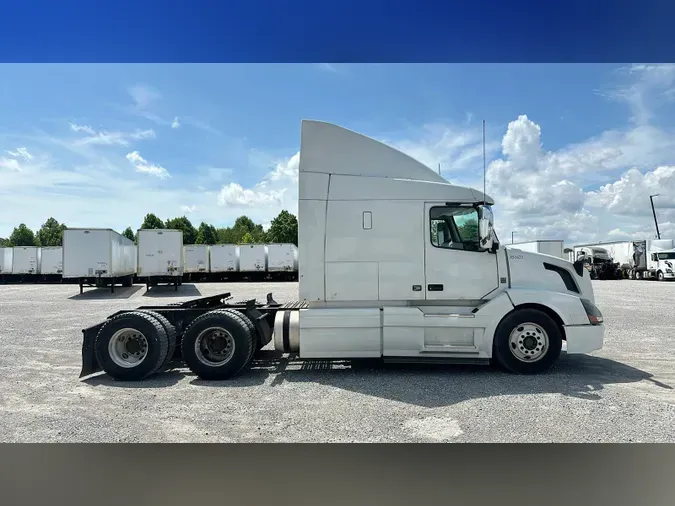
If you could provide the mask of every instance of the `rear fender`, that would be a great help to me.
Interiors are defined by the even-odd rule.
[[[97,360],[95,352],[95,343],[96,337],[100,329],[105,323],[104,322],[97,325],[82,330],[83,334],[82,359],[82,369],[79,377],[82,378],[98,372],[103,370]]]
[[[254,325],[262,346],[266,345],[271,341],[273,329],[269,322],[270,318],[270,313],[264,313],[254,308],[249,308],[244,311]],[[272,322],[273,320],[273,314],[272,316]]]

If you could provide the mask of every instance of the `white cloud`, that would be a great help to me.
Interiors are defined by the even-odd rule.
[[[652,119],[654,111],[662,102],[675,99],[675,64],[635,64],[618,70],[619,74],[626,77],[626,82],[606,91],[598,91],[597,93],[610,99],[628,104],[632,113],[632,120],[638,124],[647,124]]]
[[[22,170],[20,165],[18,161],[14,159],[4,157],[0,157],[0,169],[6,169],[18,172]]]
[[[16,158],[22,158],[26,161],[30,161],[34,158],[33,157],[28,150],[24,147],[20,147],[13,151],[7,151],[7,153]]]
[[[424,125],[422,131],[416,133],[413,138],[401,140],[380,139],[384,142],[414,158],[434,170],[437,170],[440,163],[442,175],[454,175],[460,172],[470,170],[474,171],[482,169],[483,163],[482,127],[468,129],[464,127],[436,123]],[[499,143],[487,138],[485,148],[487,157],[494,155],[499,147]]]
[[[137,84],[128,88],[128,92],[135,104],[139,108],[144,109],[151,103],[161,98],[161,94],[155,89],[150,86],[143,84]]]
[[[136,171],[149,174],[157,177],[161,179],[169,178],[170,174],[165,168],[160,165],[151,164],[140,155],[138,151],[133,151],[126,155],[127,160],[136,168]]]
[[[178,117],[174,117],[173,121],[172,119],[171,127],[172,129],[176,129],[180,127],[180,122]]]
[[[272,206],[282,206],[284,190],[272,190],[266,191],[259,189],[246,189],[237,183],[230,183],[222,187],[218,195],[218,205],[222,206],[245,207]]]
[[[86,125],[78,125],[70,123],[71,130],[75,132],[84,132],[90,135],[75,140],[75,144],[80,145],[115,145],[128,146],[132,140],[139,140],[152,139],[156,137],[154,130],[150,129],[142,130],[138,129],[132,132],[109,131],[97,131],[91,127]]]
[[[193,213],[197,210],[197,206],[194,205],[190,206],[186,205],[182,205],[181,207],[181,211],[182,211],[185,213]]]
[[[299,151],[289,159],[278,161],[275,165],[274,169],[267,175],[261,184],[266,185],[270,182],[282,181],[286,180],[294,183],[298,183],[298,177],[300,153]]]

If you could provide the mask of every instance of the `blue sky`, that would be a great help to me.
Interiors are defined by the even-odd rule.
[[[295,212],[300,119],[309,118],[334,122],[392,144],[436,169],[438,162],[452,183],[482,186],[481,119],[487,120],[488,191],[496,200],[497,229],[505,238],[515,229],[519,238],[559,238],[574,241],[650,235],[653,227],[648,195],[659,191],[665,195],[657,199],[662,230],[675,233],[675,215],[670,215],[675,201],[675,114],[675,69],[671,65],[605,64],[561,65],[519,64],[133,64],[0,65],[0,208],[0,236],[7,236],[21,220],[35,230],[51,215],[70,226],[139,227],[145,212],[154,212],[164,219],[185,214],[194,222],[206,221],[222,227],[244,213],[266,225],[283,207]]]

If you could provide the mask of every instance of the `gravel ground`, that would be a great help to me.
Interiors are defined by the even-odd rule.
[[[103,375],[80,381],[81,328],[97,323],[116,310],[152,303],[162,304],[230,290],[237,298],[260,297],[272,290],[279,303],[297,298],[297,283],[186,284],[176,294],[171,287],[148,295],[143,285],[118,289],[116,293],[90,289],[80,296],[77,285],[0,285],[0,438],[1,442],[528,442],[675,442],[675,318],[669,307],[675,297],[675,283],[624,280],[595,282],[596,301],[605,315],[607,331],[604,349],[589,356],[563,356],[547,375],[527,377],[513,376],[488,367],[385,367],[352,369],[349,363],[290,363],[270,349],[245,375],[227,382],[203,382],[185,370],[168,372],[139,383],[118,383]]]

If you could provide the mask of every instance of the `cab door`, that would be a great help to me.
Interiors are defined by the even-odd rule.
[[[499,287],[499,279],[497,255],[486,251],[479,251],[478,220],[478,212],[472,205],[437,203],[427,202],[425,206],[425,289],[427,300],[479,300]]]

